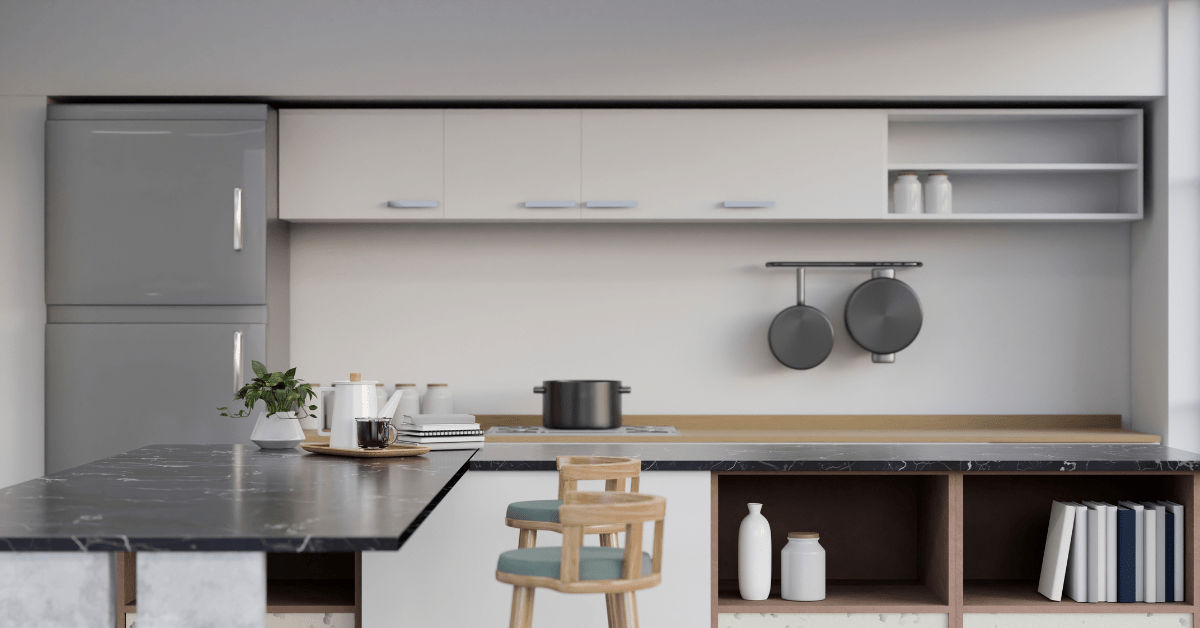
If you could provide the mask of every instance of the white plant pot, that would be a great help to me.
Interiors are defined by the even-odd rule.
[[[294,418],[295,412],[278,413],[267,416],[266,411],[260,411],[251,435],[250,440],[263,449],[292,449],[305,440],[305,435],[299,421]]]

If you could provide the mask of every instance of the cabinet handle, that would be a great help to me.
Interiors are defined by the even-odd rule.
[[[438,201],[387,201],[387,207],[392,208],[408,209],[415,208],[436,208],[440,205]]]
[[[722,207],[729,208],[771,208],[775,207],[775,201],[725,201]]]
[[[241,389],[243,385],[242,345],[242,331],[234,331],[234,387],[235,393]]]
[[[523,205],[527,208],[569,208],[574,207],[578,204],[574,201],[526,201]]]
[[[589,201],[586,203],[586,207],[591,208],[633,208],[637,207],[637,201],[627,200],[628,201],[616,200],[612,200],[610,201]]]
[[[242,189],[234,187],[234,251],[241,251],[243,247],[242,238]]]

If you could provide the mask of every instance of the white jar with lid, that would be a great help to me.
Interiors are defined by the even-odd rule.
[[[951,214],[951,200],[952,186],[948,179],[948,174],[941,172],[935,172],[928,175],[924,188],[924,213],[933,214]]]
[[[448,384],[442,383],[430,383],[421,399],[421,412],[424,414],[453,414],[453,408],[452,395]]]
[[[783,599],[794,601],[817,601],[825,599],[826,595],[825,575],[826,557],[824,548],[819,544],[819,534],[810,532],[789,532],[787,545],[781,550],[781,593]]]
[[[898,174],[896,181],[893,186],[893,212],[899,214],[906,214],[921,213],[923,206],[922,186],[917,177],[916,173],[908,172],[903,172]]]
[[[421,413],[421,396],[416,384],[408,383],[398,383],[394,386],[396,391],[401,391],[402,395],[398,406],[394,416],[394,424],[404,423],[404,417],[419,414]]]

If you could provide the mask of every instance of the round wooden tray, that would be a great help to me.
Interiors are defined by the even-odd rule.
[[[327,443],[303,443],[299,446],[310,453],[348,457],[365,458],[381,458],[415,456],[423,455],[429,452],[431,448],[415,445],[401,445],[397,444],[389,445],[386,449],[372,450],[331,448]]]

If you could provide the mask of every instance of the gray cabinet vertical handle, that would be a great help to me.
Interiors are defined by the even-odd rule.
[[[242,188],[234,188],[234,251],[242,251]]]
[[[243,371],[242,348],[242,331],[234,331],[234,387],[235,393],[243,387]]]

